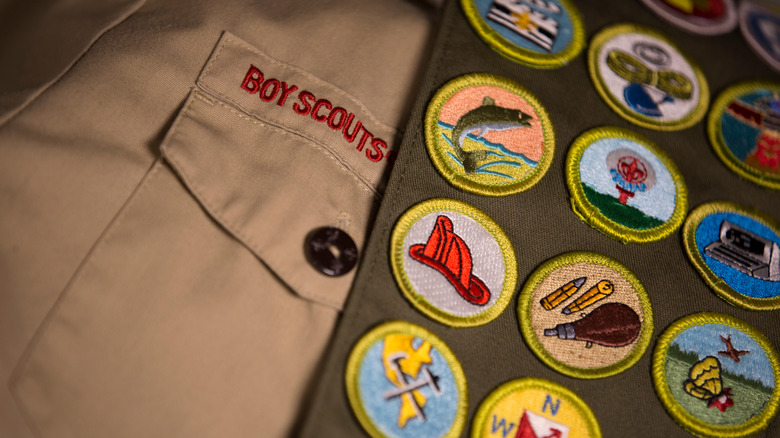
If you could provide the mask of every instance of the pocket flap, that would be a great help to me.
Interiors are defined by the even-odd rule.
[[[162,154],[210,216],[250,250],[300,296],[338,309],[342,308],[356,270],[339,277],[329,277],[319,272],[307,262],[304,252],[305,238],[312,230],[325,226],[335,226],[347,232],[355,242],[358,248],[362,247],[378,196],[373,187],[357,176],[325,147],[312,139],[265,123],[220,100],[194,90],[163,142]]]

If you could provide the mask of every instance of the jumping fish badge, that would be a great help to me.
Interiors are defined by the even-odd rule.
[[[523,127],[531,127],[530,121],[533,117],[519,110],[497,106],[491,97],[485,96],[481,106],[469,111],[459,118],[452,132],[453,146],[467,173],[472,173],[477,169],[479,162],[487,158],[488,151],[484,150],[470,151],[464,151],[463,145],[466,135],[478,130],[480,138],[491,131],[500,131]]]

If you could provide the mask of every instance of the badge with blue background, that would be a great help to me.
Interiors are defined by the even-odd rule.
[[[465,377],[458,361],[446,344],[432,333],[411,323],[399,321],[383,324],[371,330],[358,341],[349,357],[345,374],[348,397],[354,413],[366,431],[374,438],[458,437],[464,426],[467,408],[467,393]]]
[[[569,0],[462,0],[461,4],[468,20],[478,34],[493,50],[514,61],[538,68],[557,68],[566,64],[579,54],[585,45],[584,27],[578,11]]]

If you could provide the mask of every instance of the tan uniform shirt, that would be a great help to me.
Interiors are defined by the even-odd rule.
[[[345,230],[361,249],[371,220],[422,68],[434,7],[403,2],[332,1],[316,2],[207,2],[126,0],[22,3],[0,6],[0,271],[0,377],[9,384],[0,391],[0,437],[282,436],[291,434],[355,273],[327,278],[307,263],[302,248],[309,232],[325,225]]]

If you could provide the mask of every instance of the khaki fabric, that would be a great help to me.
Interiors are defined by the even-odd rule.
[[[361,249],[378,203],[426,57],[435,8],[425,3],[345,1],[188,2],[151,0],[144,2],[50,2],[51,6],[23,1],[3,6],[3,22],[20,21],[1,30],[3,70],[0,101],[0,376],[6,384],[0,392],[0,437],[293,436],[355,271],[341,277],[325,277],[306,262],[303,252],[306,235],[319,226],[336,226],[346,231]],[[363,125],[353,140],[343,131],[340,119],[350,114]]]
[[[574,139],[591,128],[608,125],[626,128],[648,137],[668,154],[681,171],[689,191],[689,211],[706,202],[729,201],[757,209],[780,222],[780,192],[761,187],[732,173],[717,157],[709,144],[704,121],[678,132],[664,132],[635,126],[611,111],[595,89],[589,77],[585,52],[560,69],[538,70],[512,62],[490,49],[469,26],[459,1],[447,2],[428,71],[410,121],[354,286],[338,328],[302,434],[303,438],[366,436],[348,403],[344,376],[348,355],[359,339],[373,327],[386,322],[400,320],[420,325],[442,339],[460,361],[468,383],[468,415],[462,437],[470,436],[475,413],[490,392],[505,382],[523,377],[539,377],[561,384],[578,394],[592,408],[605,437],[683,437],[691,435],[675,423],[656,396],[651,376],[652,351],[660,334],[680,317],[703,311],[723,313],[744,320],[765,334],[777,349],[780,345],[779,311],[755,312],[729,305],[708,287],[686,256],[680,230],[660,241],[647,244],[623,244],[590,227],[572,211],[565,179],[565,157]],[[394,280],[389,257],[391,233],[397,220],[414,205],[431,198],[453,198],[476,206],[499,224],[513,244],[518,261],[518,292],[537,266],[556,256],[573,251],[592,251],[617,259],[635,273],[649,294],[654,314],[654,328],[650,347],[633,367],[610,378],[583,380],[564,376],[545,366],[529,348],[521,335],[517,313],[517,292],[502,315],[482,327],[451,328],[426,317],[406,299]],[[438,173],[426,151],[424,135],[425,110],[436,90],[453,78],[473,72],[487,72],[511,78],[533,93],[548,111],[556,134],[556,148],[551,168],[539,183],[525,192],[503,197],[486,197],[460,191]],[[734,82],[751,79],[777,79],[777,74],[753,53],[737,29],[725,35],[708,37],[693,35],[667,23],[637,2],[576,1],[583,18],[588,42],[600,30],[614,23],[630,22],[651,27],[664,33],[700,65],[714,97]],[[759,437],[780,437],[780,420],[776,419]]]

